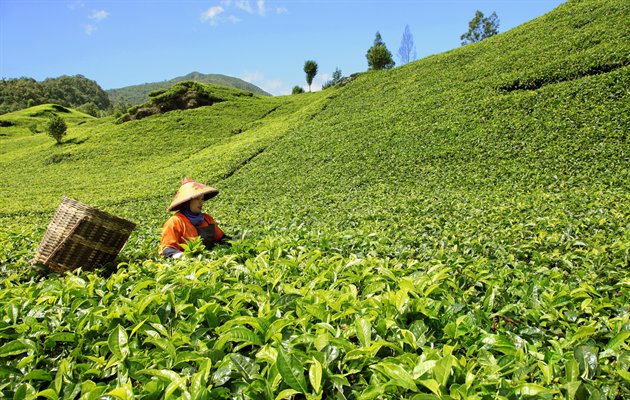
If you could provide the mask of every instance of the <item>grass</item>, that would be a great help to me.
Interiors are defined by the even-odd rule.
[[[629,8],[625,1],[573,1],[510,32],[388,71],[362,73],[350,84],[316,93],[282,97],[235,97],[209,107],[171,112],[121,124],[106,118],[69,126],[68,143],[57,147],[49,138],[20,129],[17,113],[2,117],[17,124],[0,129],[4,152],[0,161],[0,179],[6,183],[0,195],[0,274],[5,288],[0,291],[0,356],[7,366],[0,368],[0,391],[8,396],[158,398],[163,397],[228,398],[570,398],[628,398],[630,276],[629,63]],[[27,265],[57,204],[64,194],[139,223],[113,270],[38,277]],[[222,192],[205,207],[235,239],[200,256],[173,263],[157,257],[160,226],[169,215],[164,211],[184,175],[219,188]]]

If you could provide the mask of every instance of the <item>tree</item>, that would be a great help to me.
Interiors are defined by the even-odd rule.
[[[304,71],[306,74],[306,81],[309,86],[309,93],[311,90],[311,85],[315,76],[316,76],[318,68],[318,66],[316,62],[312,60],[307,60],[304,65]]]
[[[413,36],[408,25],[406,25],[401,42],[401,45],[398,51],[399,59],[400,57],[401,64],[405,64],[416,59],[416,50],[414,45]]]
[[[324,84],[321,89],[325,89],[333,86],[340,82],[342,78],[342,73],[340,69],[338,68],[337,67],[332,76],[332,79],[324,83]]]
[[[66,136],[67,126],[64,120],[60,117],[56,115],[52,115],[49,120],[46,126],[46,131],[49,136],[56,140],[57,144],[61,144],[63,136]]]
[[[381,37],[380,33],[377,30],[373,46],[368,50],[366,56],[368,63],[368,69],[382,70],[383,69],[390,69],[394,67],[395,63],[392,58],[392,53],[388,50]]]
[[[471,43],[478,42],[484,39],[497,34],[499,27],[499,19],[494,11],[487,19],[481,11],[477,10],[473,19],[469,23],[469,29],[466,33],[461,35],[460,38],[462,40],[461,44],[464,45]]]
[[[88,102],[78,107],[77,110],[86,114],[90,115],[94,117],[99,117],[101,112],[101,111],[98,107],[94,102]]]
[[[123,100],[120,101],[114,104],[110,111],[114,118],[118,118],[127,113],[128,109],[132,107],[131,104],[130,104]]]
[[[292,89],[292,94],[299,94],[304,93],[304,89],[302,87],[295,85]]]

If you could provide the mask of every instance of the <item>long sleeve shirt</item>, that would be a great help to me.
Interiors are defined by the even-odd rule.
[[[181,213],[177,212],[165,222],[162,231],[162,236],[160,246],[160,254],[167,257],[183,251],[181,244],[199,235],[197,229],[188,218]],[[223,231],[219,228],[214,219],[209,215],[204,213],[204,220],[198,227],[214,225],[215,234],[214,237],[215,242],[220,241],[224,235]]]

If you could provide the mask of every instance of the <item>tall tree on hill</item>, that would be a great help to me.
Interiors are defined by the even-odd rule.
[[[497,34],[499,27],[499,19],[494,11],[487,19],[481,11],[477,10],[473,19],[469,23],[469,30],[460,36],[461,42],[462,45],[477,42]]]
[[[311,85],[315,76],[316,76],[318,70],[318,66],[316,62],[312,60],[307,60],[304,65],[303,69],[306,74],[306,81],[309,86],[309,93],[311,90]]]
[[[366,56],[368,63],[368,69],[380,70],[385,69],[390,69],[394,67],[395,63],[392,58],[392,54],[387,48],[384,42],[383,42],[379,31],[377,31],[375,37],[374,43],[372,47],[368,50]]]
[[[406,25],[403,35],[398,53],[400,60],[403,65],[410,62],[416,60],[416,50],[414,44],[413,36],[410,30],[409,25]]]

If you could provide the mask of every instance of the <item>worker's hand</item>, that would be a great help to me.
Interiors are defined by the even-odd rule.
[[[182,258],[184,256],[184,252],[180,252],[175,254],[172,256],[172,258],[177,259]]]

